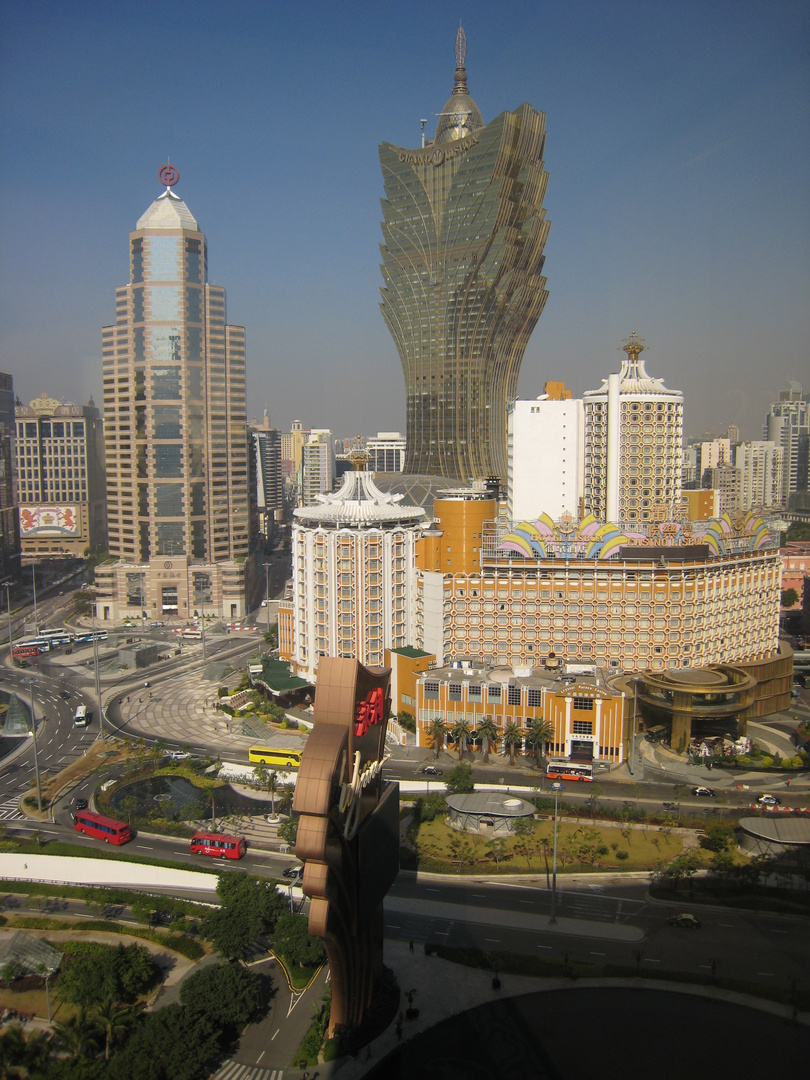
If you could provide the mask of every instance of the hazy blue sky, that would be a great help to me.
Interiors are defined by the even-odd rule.
[[[635,329],[648,340],[647,369],[684,393],[687,434],[739,423],[745,437],[758,438],[766,406],[791,376],[810,386],[808,319],[810,284],[808,3],[797,0],[688,0],[675,4],[650,0],[317,2],[141,0],[5,0],[0,8],[1,362],[24,402],[43,392],[79,402],[100,394],[100,327],[114,320],[114,287],[127,282],[127,234],[160,191],[156,172],[169,156],[181,173],[177,188],[209,239],[209,279],[227,287],[229,320],[247,326],[250,416],[268,406],[273,424],[286,429],[293,418],[344,435],[403,427],[404,395],[400,362],[378,310],[381,177],[376,149],[381,141],[416,147],[421,116],[434,120],[452,90],[455,34],[460,16],[467,34],[469,87],[486,121],[527,101],[547,114],[548,215],[553,223],[545,257],[550,298],[526,353],[520,381],[521,396],[536,396],[547,378],[564,378],[578,395],[618,368],[620,340]]]

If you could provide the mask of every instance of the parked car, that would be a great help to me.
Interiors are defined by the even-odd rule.
[[[432,765],[424,765],[419,771],[422,775],[437,776],[442,776],[442,770]]]
[[[704,786],[699,786],[692,789],[692,795],[699,797],[715,797],[716,794],[715,790]]]
[[[759,806],[776,806],[781,805],[781,799],[770,794],[762,794],[756,801]]]
[[[283,870],[283,875],[288,878],[295,880],[302,878],[304,870],[304,866],[292,866],[294,867],[289,867]]]
[[[696,917],[689,913],[681,913],[670,916],[669,923],[676,927],[694,929],[700,928],[702,922]]]

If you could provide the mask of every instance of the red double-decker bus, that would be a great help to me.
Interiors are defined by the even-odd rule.
[[[40,652],[39,646],[26,643],[13,646],[12,655],[14,659],[27,659],[39,656]]]
[[[129,825],[114,819],[86,810],[74,812],[74,829],[82,834],[96,838],[102,839],[107,843],[122,845],[131,840],[131,834]]]
[[[191,854],[201,854],[223,858],[238,859],[245,855],[246,849],[246,843],[243,837],[230,836],[216,833],[198,832],[191,838],[190,846]]]

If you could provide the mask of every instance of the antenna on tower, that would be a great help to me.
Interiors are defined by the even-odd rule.
[[[421,133],[421,146],[424,150],[425,144],[425,127],[427,122],[427,118],[420,119]]]

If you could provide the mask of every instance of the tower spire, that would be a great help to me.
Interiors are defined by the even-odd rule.
[[[466,36],[462,26],[460,25],[456,35],[455,50],[456,65],[453,95],[469,93],[466,82],[466,49],[467,47]]]

